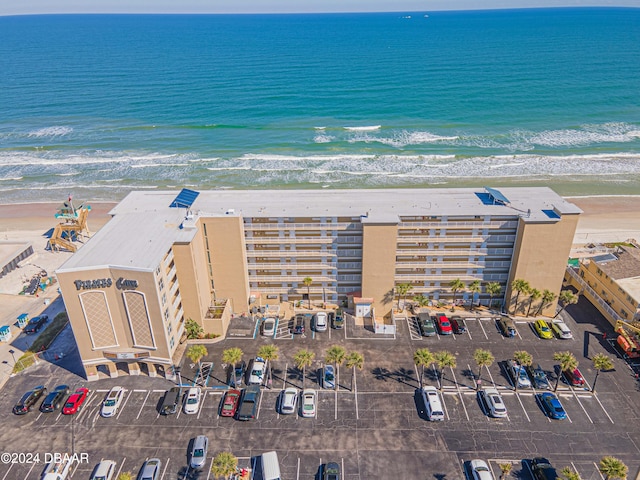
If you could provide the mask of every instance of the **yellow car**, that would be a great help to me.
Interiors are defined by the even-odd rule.
[[[545,339],[553,339],[553,334],[546,321],[540,319],[535,321],[534,326],[535,329],[540,338]]]

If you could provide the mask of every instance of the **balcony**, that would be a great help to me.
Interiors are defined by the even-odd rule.
[[[319,223],[244,223],[245,231],[291,230],[296,231],[309,230],[313,231],[334,230],[361,230],[361,225],[357,223],[327,223],[323,224]]]
[[[436,274],[414,273],[411,274],[396,274],[394,278],[396,281],[401,283],[413,281],[418,281],[422,282],[427,281],[451,281],[457,279],[464,281],[484,280],[482,274],[471,275],[449,274]]]
[[[450,249],[431,249],[423,248],[425,249],[398,248],[396,252],[397,256],[409,255],[422,256],[430,256],[434,257],[445,256],[458,256],[471,257],[488,255],[487,248],[458,250]]]
[[[443,243],[482,243],[486,241],[487,237],[477,236],[430,236],[426,234],[422,236],[408,235],[398,235],[398,243],[432,243],[436,244]]]
[[[168,268],[171,264],[173,262],[174,258],[173,250],[170,250],[167,256],[164,261],[164,264],[165,268]]]
[[[259,286],[254,288],[262,294],[291,294],[300,295],[308,293],[306,287],[299,287],[295,288],[290,286],[276,287],[263,287]],[[322,297],[323,293],[323,289],[311,287],[310,290],[311,295]],[[324,289],[324,293],[327,297],[331,294],[336,294],[338,293],[336,289],[332,287],[327,287]]]
[[[169,281],[170,282],[173,280],[176,275],[176,268],[175,263],[174,265],[171,269],[167,274],[167,278]]]
[[[275,244],[279,245],[296,244],[331,244],[335,240],[331,237],[277,237],[246,237],[244,241],[248,244]]]
[[[251,270],[318,270],[335,270],[337,269],[336,265],[320,263],[252,263],[248,263],[248,269]]]
[[[331,251],[313,250],[314,251],[306,250],[301,251],[293,250],[247,250],[246,253],[247,257],[263,257],[278,258],[282,257],[294,259],[297,258],[322,257],[337,257],[336,253]]]
[[[172,305],[172,311],[176,312],[177,310],[178,312],[180,305],[181,307],[181,297],[179,296],[177,296],[174,301]],[[177,316],[174,318],[178,318]]]
[[[298,283],[303,281],[309,275],[294,275],[288,274],[278,275],[268,274],[264,275],[258,274],[249,274],[249,282],[276,283]],[[313,276],[312,278],[315,283],[320,282],[335,282],[337,278],[324,276]]]
[[[402,260],[396,260],[396,269],[418,268],[419,269],[449,269],[453,268],[462,269],[481,269],[485,268],[485,264],[470,262],[426,262],[417,263],[414,261],[403,262]]]
[[[397,226],[401,230],[421,228],[444,229],[493,229],[510,228],[514,229],[517,228],[517,220],[508,221],[484,222],[480,220],[476,222],[436,222],[431,221],[417,222],[402,222]]]

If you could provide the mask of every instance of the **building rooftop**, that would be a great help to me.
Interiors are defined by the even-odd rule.
[[[197,231],[195,227],[198,217],[234,216],[271,218],[286,217],[317,218],[327,216],[362,218],[363,223],[383,223],[394,224],[400,221],[400,216],[481,216],[522,217],[525,222],[540,223],[555,223],[564,215],[577,215],[582,211],[547,187],[532,187],[518,188],[511,187],[496,189],[470,188],[424,189],[324,190],[217,190],[200,192],[194,197],[190,208],[170,208],[180,191],[133,191],[110,212],[113,218],[57,271],[73,270],[99,266],[112,266],[141,269],[154,269],[174,242],[189,242]],[[495,198],[508,199],[508,204]],[[187,220],[187,213],[195,217]]]
[[[616,280],[629,279],[636,277],[640,277],[640,249],[624,246],[620,246],[615,253],[592,258],[592,262],[593,260],[603,272],[611,278]]]

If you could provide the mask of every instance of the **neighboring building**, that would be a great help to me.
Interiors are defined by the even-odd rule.
[[[180,192],[133,192],[111,211],[114,218],[56,272],[88,376],[94,378],[99,367],[115,373],[117,362],[127,362],[130,371],[165,369],[171,365],[187,319],[198,321],[207,333],[225,334],[231,312],[238,314],[249,311],[250,298],[259,298],[268,304],[305,300],[308,292],[303,279],[311,277],[310,296],[315,301],[344,305],[348,294],[359,290],[362,297],[372,299],[376,317],[386,317],[391,311],[397,284],[412,283],[410,297],[421,293],[434,300],[447,301],[453,297],[448,284],[454,279],[500,283],[508,304],[513,304],[509,285],[514,278],[523,278],[536,288],[559,292],[580,210],[546,187],[490,189],[302,190]],[[229,305],[222,315],[212,315],[215,303]],[[482,292],[479,300],[486,304],[490,296]],[[555,310],[555,303],[546,308],[547,313]]]
[[[640,249],[621,245],[615,252],[584,259],[580,262],[578,275],[581,279],[573,278],[571,282],[587,297],[613,325],[618,320],[630,321],[635,320],[640,320]]]

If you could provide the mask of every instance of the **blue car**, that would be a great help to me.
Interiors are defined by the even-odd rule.
[[[546,392],[544,393],[538,394],[538,398],[541,404],[547,415],[551,418],[559,420],[566,419],[567,417],[566,413],[562,405],[554,393]]]

